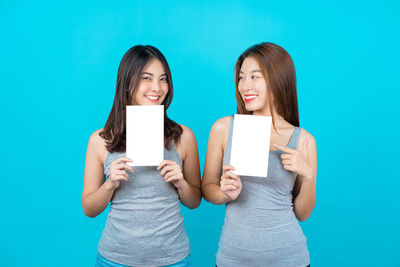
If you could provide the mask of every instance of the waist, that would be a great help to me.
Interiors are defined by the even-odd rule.
[[[218,267],[232,267],[253,266],[290,267],[307,266],[310,262],[309,252],[305,241],[301,241],[287,246],[263,251],[259,250],[250,250],[244,246],[238,247],[225,242],[220,241],[218,251],[216,257]]]
[[[226,242],[233,246],[238,246],[242,248],[247,248],[252,251],[261,251],[274,250],[280,247],[287,247],[306,240],[301,228],[293,212],[281,211],[268,212],[269,216],[264,213],[263,216],[250,216],[246,215],[238,216],[230,216],[227,213],[221,235],[221,242]]]
[[[226,218],[221,234],[217,256],[217,264],[223,266],[299,266],[303,265],[305,266],[309,264],[309,256],[306,239],[297,221],[290,220],[285,223],[281,223],[274,226],[270,223],[266,223],[264,226],[260,225],[255,225],[250,219],[246,224],[242,221],[233,221]]]
[[[137,267],[141,266],[146,267],[150,265],[159,266],[169,265],[174,264],[174,266],[191,266],[191,257],[189,253],[184,259],[180,260],[182,256],[177,257],[173,258],[168,258],[160,260],[154,261],[154,259],[149,259],[148,261],[138,262],[133,262],[128,260],[130,259],[113,259],[113,261],[102,256],[98,250],[97,254],[95,266],[113,266],[117,265],[122,267],[126,265],[126,266],[134,264],[134,266],[138,266]],[[126,264],[124,263],[124,265],[118,265],[122,263],[123,262],[127,262]],[[181,254],[184,255],[186,254]]]
[[[156,265],[167,265],[166,263],[180,257],[187,256],[190,251],[189,242],[183,221],[183,218],[180,212],[171,214],[167,216],[155,217],[151,211],[147,210],[148,216],[140,217],[135,217],[132,213],[126,212],[125,216],[121,217],[121,212],[110,212],[98,246],[99,251],[105,256],[110,259],[114,258],[118,262],[123,262],[127,265],[134,263],[139,266],[142,262],[148,264],[149,260]]]
[[[151,231],[161,233],[168,230],[168,227],[178,227],[179,225],[183,225],[183,217],[180,211],[181,209],[179,201],[168,201],[162,202],[158,201],[150,202],[126,201],[124,202],[113,202],[110,207],[110,211],[107,220],[106,227],[114,227],[121,232],[129,232],[133,231],[147,233],[145,232],[150,231],[149,235],[153,234]]]
[[[269,226],[274,227],[278,225],[284,225],[290,223],[297,223],[297,220],[293,210],[293,206],[291,204],[283,205],[266,205],[268,204],[260,205],[247,205],[243,203],[237,203],[233,202],[227,204],[225,210],[225,222],[230,221],[243,225],[250,225],[255,228],[268,228]]]

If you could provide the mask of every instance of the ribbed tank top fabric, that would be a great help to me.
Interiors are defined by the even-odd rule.
[[[283,266],[287,267],[296,266],[306,266],[310,264],[309,254],[305,237],[293,212],[292,193],[297,175],[284,169],[280,157],[284,152],[272,150],[269,154],[268,171],[267,177],[260,177],[240,176],[242,183],[242,189],[237,199],[226,204],[225,209],[225,219],[220,238],[219,247],[216,257],[218,267],[268,266]],[[230,160],[233,124],[233,115],[231,118],[228,138],[224,154],[223,165],[229,164]],[[296,127],[287,146],[296,150],[301,127]]]
[[[172,184],[165,182],[156,166],[135,166],[133,174],[129,172],[129,181],[121,181],[120,185],[116,190],[111,201],[110,210],[98,247],[99,253],[107,259],[120,264],[131,266],[156,266],[169,265],[180,261],[190,254],[190,246],[183,219],[178,192]],[[170,150],[164,149],[164,159],[175,161],[182,167],[182,161],[173,143],[170,143]],[[107,177],[110,173],[110,163],[126,154],[124,153],[109,153],[104,163],[104,172]]]

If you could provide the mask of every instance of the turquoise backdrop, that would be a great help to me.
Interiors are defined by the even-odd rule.
[[[0,49],[1,107],[0,156],[1,170],[0,195],[3,203],[0,222],[0,266],[93,266],[98,242],[107,217],[107,211],[92,220],[83,214],[81,202],[85,156],[88,139],[92,132],[103,127],[112,106],[118,65],[125,51],[135,44],[150,44],[159,48],[166,56],[172,71],[175,95],[169,114],[171,118],[191,128],[197,137],[202,169],[211,125],[220,117],[236,112],[233,77],[233,67],[240,53],[253,44],[265,41],[277,43],[290,53],[296,65],[301,126],[316,137],[318,152],[317,205],[311,217],[301,225],[308,240],[312,266],[399,266],[400,215],[399,198],[400,175],[397,169],[399,158],[399,115],[400,1],[15,1],[1,0],[0,5]],[[224,215],[224,207],[212,205],[204,201],[197,210],[182,209],[191,244],[194,267],[213,266]]]

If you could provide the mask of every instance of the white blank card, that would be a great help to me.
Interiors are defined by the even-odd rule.
[[[126,156],[134,161],[128,165],[135,166],[158,166],[164,158],[164,105],[131,105],[126,107]]]
[[[268,172],[268,164],[272,117],[266,116],[245,115],[235,114],[234,119],[230,164],[236,168],[234,172],[238,175],[266,177]]]

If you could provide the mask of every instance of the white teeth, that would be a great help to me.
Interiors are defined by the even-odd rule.
[[[148,98],[152,100],[156,100],[159,99],[159,96],[145,96]]]
[[[253,99],[257,97],[255,96],[246,96],[245,98],[246,100],[251,99]]]

